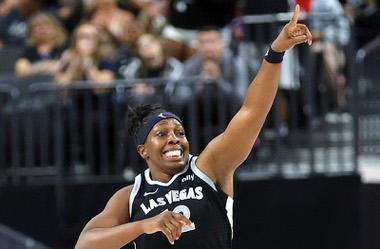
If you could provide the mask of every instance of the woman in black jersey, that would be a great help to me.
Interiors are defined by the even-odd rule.
[[[102,212],[90,220],[83,230],[76,245],[77,249],[89,248],[94,249],[99,248],[106,249],[119,248],[133,242],[135,248],[154,249],[176,248],[187,249],[227,249],[231,248],[232,232],[233,175],[235,170],[246,158],[251,150],[274,100],[278,86],[283,53],[298,44],[306,42],[311,45],[313,36],[305,25],[297,23],[300,9],[297,4],[292,20],[283,29],[271,45],[263,60],[261,68],[248,89],[242,107],[233,118],[224,132],[210,142],[198,157],[189,154],[189,146],[181,120],[174,114],[146,106],[138,108],[130,117],[129,130],[134,136],[138,153],[147,161],[148,169],[136,177],[134,184],[121,189],[112,196]]]

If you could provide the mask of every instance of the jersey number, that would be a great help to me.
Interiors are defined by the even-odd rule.
[[[190,218],[191,213],[189,208],[187,206],[183,205],[178,205],[180,206],[175,207],[173,211],[174,212],[178,213],[182,213],[187,219],[191,219]],[[190,231],[195,230],[195,225],[193,222],[193,227],[187,226],[182,228],[182,233]]]

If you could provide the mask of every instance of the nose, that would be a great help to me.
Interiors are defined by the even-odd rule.
[[[170,132],[169,137],[169,144],[175,144],[179,143],[179,137],[174,133],[176,132]]]

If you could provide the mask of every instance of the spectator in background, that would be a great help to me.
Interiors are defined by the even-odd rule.
[[[311,0],[275,0],[271,1],[263,0],[257,0],[253,1],[247,0],[241,0],[242,15],[249,15],[262,16],[263,21],[243,22],[238,23],[242,32],[238,40],[237,47],[237,52],[248,65],[251,76],[254,77],[261,65],[261,55],[266,52],[268,46],[276,35],[278,28],[282,26],[284,21],[276,18],[278,13],[289,13],[297,1],[301,8]],[[298,117],[298,105],[290,96],[297,96],[297,102],[299,94],[302,94],[300,81],[301,67],[299,51],[303,47],[300,46],[287,52],[284,56],[282,64],[283,69],[280,75],[280,81],[278,97],[279,104],[279,111],[278,124],[281,128],[281,135],[288,136],[288,131],[292,122],[289,122]],[[265,126],[270,128],[277,125],[274,117],[271,112]],[[282,14],[281,18],[285,17]]]
[[[354,5],[354,16],[355,24],[356,28],[357,44],[359,48],[363,46],[370,41],[380,35],[380,4],[379,0],[356,0],[360,2],[355,5],[352,2],[351,5]],[[348,2],[355,1],[352,0]]]
[[[349,41],[351,37],[351,33],[349,20],[346,16],[342,4],[337,0],[311,0],[310,14],[316,17],[309,20],[311,27],[312,31],[317,35],[316,39],[323,39],[323,42],[340,46],[345,46]]]
[[[182,63],[175,59],[170,57],[167,57],[163,48],[159,37],[153,35],[148,33],[144,33],[137,39],[135,51],[137,56],[132,58],[128,57],[131,55],[120,56],[118,63],[118,73],[120,77],[125,79],[134,78],[139,78],[162,77],[176,79],[180,77],[182,73]]]
[[[198,37],[199,43],[198,52],[192,57],[185,62],[183,76],[191,76],[198,75],[213,79],[218,82],[220,87],[225,90],[226,93],[230,93],[236,95],[242,102],[249,83],[249,78],[248,67],[244,61],[238,56],[233,54],[229,47],[225,43],[218,27],[214,26],[204,26],[199,31]]]
[[[17,0],[19,1],[17,5],[9,11],[7,15],[1,20],[0,25],[0,47],[7,46],[12,46],[23,47],[26,36],[27,25],[26,24],[28,18],[43,8],[41,0]]]
[[[72,152],[78,161],[84,161],[94,173],[100,173],[100,167],[106,163],[112,168],[113,163],[103,158],[98,145],[103,142],[99,135],[100,128],[93,118],[95,116],[100,115],[104,116],[102,129],[108,133],[112,131],[113,126],[106,125],[111,124],[111,120],[112,115],[105,115],[109,112],[112,112],[112,101],[111,86],[115,78],[115,66],[113,61],[109,59],[110,47],[109,40],[105,40],[103,34],[104,30],[100,27],[89,22],[83,22],[74,30],[70,47],[63,52],[60,62],[60,71],[56,74],[55,81],[58,86],[63,86],[60,92],[63,104],[64,116],[64,123],[65,143],[65,150],[68,154],[64,156],[67,160]],[[87,124],[93,128],[91,136],[93,139],[91,144],[88,144],[85,135],[87,131],[83,124]],[[93,152],[96,158],[92,161],[86,161],[85,148],[90,148]],[[70,129],[76,129],[77,133],[75,138],[69,136]],[[70,148],[74,140],[78,147]],[[113,141],[107,142],[111,150]]]
[[[73,34],[71,47],[65,50],[60,61],[60,71],[56,74],[55,81],[61,85],[66,85],[75,84],[76,81],[88,81],[105,84],[110,83],[115,79],[115,67],[112,61],[107,59],[108,45],[102,40],[101,29],[93,24],[85,22],[79,25]],[[104,92],[97,89],[94,93],[102,93]]]
[[[249,82],[249,78],[248,67],[240,57],[233,54],[231,50],[225,43],[221,35],[219,28],[214,26],[204,26],[198,31],[199,43],[198,52],[184,63],[184,77],[199,76],[201,79],[194,79],[193,84],[179,85],[175,88],[174,94],[177,98],[175,104],[181,104],[181,115],[187,120],[195,101],[197,103],[196,107],[199,114],[196,125],[200,131],[199,134],[211,134],[215,135],[220,132],[218,124],[217,113],[222,112],[228,120],[237,112],[243,101]],[[203,105],[208,103],[212,109],[206,109]],[[206,127],[207,119],[213,120]],[[211,136],[202,141],[206,142]],[[206,144],[199,144],[200,148]],[[222,99],[224,104],[220,105]]]
[[[156,35],[161,35],[163,30],[168,23],[168,18],[169,4],[170,4],[169,0],[154,0],[149,2],[145,7],[141,9],[137,17],[137,19],[141,24],[147,32]]]
[[[146,33],[140,36],[137,41],[135,51],[137,56],[131,57],[128,55],[120,57],[118,61],[118,73],[119,77],[124,79],[149,78],[154,78],[163,77],[169,80],[175,80],[182,76],[183,64],[175,58],[169,57],[166,55],[160,39],[152,34]],[[155,98],[162,97],[162,91],[168,91],[166,96],[170,96],[174,86],[174,83],[169,81],[165,86],[154,87],[144,83],[139,83],[133,88],[132,93],[133,97],[137,99],[137,102],[151,101]]]
[[[18,0],[1,0],[0,3],[0,20],[9,13],[10,10],[16,6],[17,6],[18,2]]]
[[[57,0],[58,4],[58,9],[57,11],[58,15],[63,22],[66,29],[70,34],[80,22],[82,19],[84,10],[83,3],[82,1],[74,0]]]
[[[148,20],[150,27],[150,31],[155,33],[160,32],[162,37],[164,37],[164,48],[171,56],[176,58],[181,61],[184,61],[192,56],[196,51],[198,44],[197,30],[204,25],[214,25],[222,29],[223,37],[228,45],[231,35],[228,25],[233,17],[236,0],[185,0],[158,0],[156,1],[151,1],[150,8],[145,8],[139,16],[141,22],[146,22],[143,17]],[[165,17],[166,10],[168,12]],[[167,5],[169,1],[169,7]]]
[[[118,7],[117,0],[93,0],[86,8],[86,12],[90,15],[90,20],[93,24],[98,25],[108,30],[116,40],[120,44],[129,42],[129,33],[130,27],[134,21],[134,16],[131,12],[122,9]]]
[[[173,39],[178,39],[193,47],[198,47],[198,39],[197,32],[202,26],[211,25],[216,26],[221,29],[223,37],[228,45],[230,36],[228,25],[233,18],[236,5],[236,0],[194,0],[190,1],[186,0],[173,0],[170,2],[169,21],[174,28],[175,29],[166,29],[163,34],[164,36],[173,37]]]
[[[331,108],[343,108],[347,105],[346,94],[346,88],[347,78],[345,74],[346,61],[345,48],[351,38],[351,29],[349,20],[345,15],[343,7],[338,0],[311,0],[310,14],[313,16],[309,21],[309,26],[315,40],[315,44],[312,51],[317,54],[320,54],[324,62],[327,75],[327,80],[331,95],[330,93]]]
[[[164,48],[165,52],[168,56],[173,57],[183,62],[185,60],[194,54],[195,48],[190,46],[184,41],[175,36],[165,35],[164,30],[174,30],[169,21],[169,14],[170,0],[133,0],[131,1],[122,1],[125,2],[130,2],[130,5],[134,5],[137,10],[136,15],[136,20],[146,33],[150,33],[157,36],[161,36],[161,42]]]
[[[15,72],[16,76],[25,76],[30,74],[43,73],[54,74],[58,72],[59,66],[59,59],[66,45],[67,36],[66,32],[62,26],[52,14],[45,12],[39,12],[28,20],[27,25],[26,48],[17,61],[15,65]]]

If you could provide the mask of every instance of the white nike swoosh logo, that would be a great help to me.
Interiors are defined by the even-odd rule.
[[[158,190],[158,187],[155,191],[151,192],[146,192],[145,191],[144,196],[153,195],[151,194],[156,194]]]
[[[164,116],[163,113],[160,113],[158,116],[162,118],[166,118],[165,114]]]

